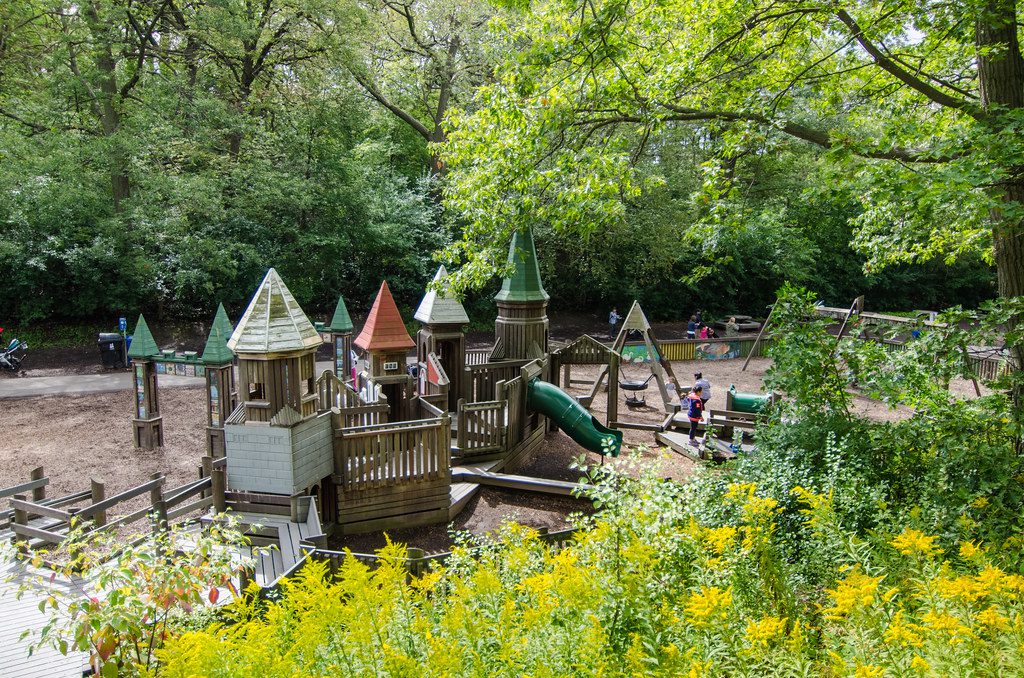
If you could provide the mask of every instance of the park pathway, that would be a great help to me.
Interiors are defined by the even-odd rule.
[[[50,376],[44,377],[12,377],[0,379],[0,400],[62,394],[67,395],[79,395],[120,391],[133,388],[131,371],[117,371],[99,374]],[[206,378],[174,375],[158,375],[159,387],[176,388],[203,387]],[[331,362],[318,362],[316,366],[318,373],[334,367]]]
[[[87,375],[73,375],[42,377],[13,377],[0,380],[0,399],[21,398],[49,395],[79,395],[127,390],[132,388],[132,376],[129,371]],[[201,386],[205,383],[203,377],[190,377],[171,375],[160,375],[159,380],[160,387],[192,387]]]

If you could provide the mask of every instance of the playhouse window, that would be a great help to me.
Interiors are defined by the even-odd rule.
[[[265,385],[262,383],[249,383],[249,400],[265,400]]]

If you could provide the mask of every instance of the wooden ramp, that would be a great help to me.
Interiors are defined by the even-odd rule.
[[[259,554],[254,565],[253,578],[262,589],[276,585],[280,579],[295,572],[306,559],[307,553],[302,547],[303,543],[316,544],[324,538],[315,502],[311,498],[307,516],[304,521],[292,522],[290,515],[240,511],[230,513],[240,521],[239,529],[250,538],[250,545],[239,550],[239,557],[252,557],[254,548],[265,547]],[[201,521],[208,524],[212,520],[212,516],[205,516]]]
[[[22,633],[27,630],[38,632],[49,618],[39,610],[39,605],[46,600],[48,594],[41,588],[26,591],[19,600],[17,596],[19,585],[33,574],[23,563],[13,562],[4,567],[0,584],[0,673],[6,678],[79,678],[88,670],[88,654],[73,651],[67,657],[50,647],[41,648],[28,657],[28,639],[21,640]],[[54,586],[66,587],[71,593],[86,594],[81,589],[82,583],[56,580]]]
[[[578,483],[540,478],[492,472],[470,466],[465,467],[457,467],[452,471],[453,480],[457,480],[489,486],[567,496],[571,496],[574,491],[591,487],[591,486]]]

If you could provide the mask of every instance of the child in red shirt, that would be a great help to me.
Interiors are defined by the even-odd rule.
[[[685,399],[688,407],[688,417],[691,423],[689,436],[691,446],[696,444],[696,436],[698,424],[702,421],[705,406],[701,398],[703,388],[699,385],[695,385]]]

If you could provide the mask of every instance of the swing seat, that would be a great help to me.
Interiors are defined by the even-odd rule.
[[[646,405],[646,401],[645,396],[639,394],[647,389],[649,382],[655,377],[652,373],[645,381],[619,381],[619,387],[628,393],[625,402],[628,407],[640,407]]]

